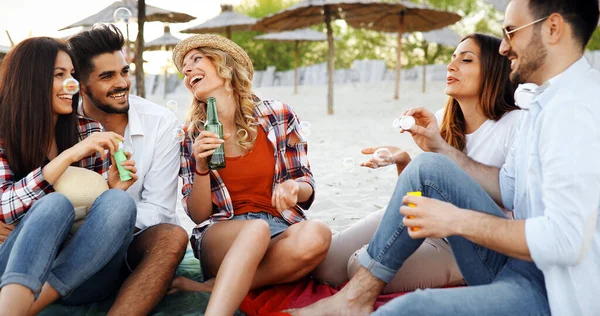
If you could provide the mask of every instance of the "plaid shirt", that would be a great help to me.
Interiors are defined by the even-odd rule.
[[[43,166],[36,168],[20,180],[15,182],[14,175],[9,165],[3,148],[0,145],[0,184],[1,204],[0,221],[9,224],[15,223],[25,214],[35,201],[54,191],[53,187],[43,178],[42,171]],[[103,160],[98,152],[83,159],[78,162],[78,166],[98,172],[107,178],[110,164],[110,160]],[[78,137],[80,141],[94,133],[103,131],[103,127],[97,122],[90,119],[78,117]]]
[[[303,209],[308,209],[314,200],[314,192],[315,184],[307,158],[307,144],[300,132],[300,121],[291,108],[280,101],[266,100],[257,100],[257,104],[254,110],[254,116],[258,125],[262,127],[274,147],[275,160],[273,185],[273,189],[278,184],[290,179],[308,183],[313,187],[313,193],[308,201],[300,203],[289,210],[284,211],[281,215],[283,219],[292,224],[305,220]],[[200,259],[200,252],[201,240],[206,229],[217,221],[228,220],[234,216],[234,211],[230,195],[217,171],[211,170],[210,174],[213,208],[213,214],[206,220],[195,227],[192,233],[191,241],[195,256]],[[180,175],[183,180],[182,192],[183,196],[182,205],[189,216],[187,201],[191,193],[195,172],[195,159],[192,155],[192,149],[193,141],[201,131],[197,131],[191,139],[187,133],[181,147],[181,164]],[[291,133],[295,133],[301,141],[293,145],[288,144],[288,138]]]

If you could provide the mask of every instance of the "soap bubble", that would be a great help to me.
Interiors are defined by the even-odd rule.
[[[381,167],[393,164],[394,160],[393,155],[389,149],[385,148],[379,148],[374,152],[372,156],[375,163],[376,167]]]
[[[183,129],[181,128],[177,128],[173,130],[172,135],[175,142],[180,143],[184,141],[185,137],[185,133]]]
[[[308,138],[310,136],[312,131],[311,132],[312,127],[311,123],[310,123],[306,121],[302,121],[300,124],[300,132],[304,139]]]
[[[119,23],[127,23],[131,20],[132,15],[131,11],[125,7],[119,7],[114,11],[113,16],[114,22]]]
[[[349,173],[353,172],[356,164],[353,158],[349,157],[345,158],[344,158],[342,162],[342,168],[345,172],[349,172]]]
[[[392,125],[393,128],[400,128],[404,130],[408,130],[413,126],[414,126],[416,122],[413,116],[402,116],[399,118],[397,118],[393,120]]]
[[[178,108],[178,103],[174,100],[170,100],[166,102],[166,107],[170,110],[174,112],[176,112]]]
[[[79,92],[79,83],[76,79],[72,78],[69,78],[63,81],[63,90],[67,93],[71,95],[73,95]]]

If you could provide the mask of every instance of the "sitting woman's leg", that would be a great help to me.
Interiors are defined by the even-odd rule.
[[[268,285],[293,282],[309,274],[326,257],[331,241],[331,231],[327,225],[321,221],[309,220],[292,225],[281,234],[273,239],[256,273],[256,275],[252,284],[252,288],[257,288]]]
[[[349,281],[347,270],[348,263],[354,253],[369,242],[375,233],[385,212],[385,208],[380,210],[372,213],[339,233],[332,236],[331,245],[323,262],[319,264],[311,274],[320,282],[336,286]]]
[[[417,289],[432,288],[437,288],[449,285],[457,285],[464,284],[464,280],[454,257],[450,246],[444,239],[430,238],[426,238],[419,248],[404,263],[391,282],[386,285],[382,293],[384,294],[413,291]],[[359,253],[366,252],[366,245],[354,253],[348,262],[347,272],[348,278],[352,278],[361,266],[358,260]]]
[[[236,220],[216,223],[207,230],[202,241],[201,261],[205,274],[209,276],[217,275],[214,285],[200,283],[181,277],[175,279],[171,293],[177,291],[213,291],[205,315],[230,315],[235,311],[249,290],[267,285],[293,282],[310,273],[324,258],[331,242],[331,231],[327,225],[318,221],[307,221],[292,225],[279,235],[271,239],[269,224],[264,220]],[[230,286],[235,283],[235,287]]]
[[[202,240],[201,261],[205,272],[210,275],[216,275],[216,279],[205,315],[232,315],[239,306],[249,290],[256,271],[267,250],[270,240],[270,233],[268,223],[263,220],[233,220],[218,222],[207,230]],[[201,286],[195,290],[202,290]]]
[[[59,248],[66,239],[71,228],[75,217],[73,206],[65,196],[58,193],[52,193],[36,201],[5,241],[0,247],[0,270],[2,274],[0,297],[0,314],[23,315],[28,313],[34,301],[34,297],[38,296],[48,275]]]
[[[123,190],[111,189],[101,194],[92,205],[85,221],[81,227],[60,253],[54,262],[42,294],[32,307],[31,314],[39,313],[46,306],[61,297],[65,303],[74,304],[84,304],[103,298],[118,288],[120,268],[124,261],[127,249],[133,237],[137,209],[134,202]],[[110,273],[103,273],[103,278],[94,278],[95,282],[85,282],[91,278],[106,267],[110,266]],[[79,287],[84,283],[89,285],[94,283],[92,289],[83,288]],[[71,299],[70,295],[76,295],[78,300]]]

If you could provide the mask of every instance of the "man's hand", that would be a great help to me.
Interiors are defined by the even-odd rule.
[[[125,169],[130,171],[130,175],[132,179],[125,181],[121,181],[114,157],[111,154],[111,166],[109,171],[108,182],[109,188],[113,188],[120,189],[126,191],[131,185],[137,181],[138,177],[136,173],[135,162],[131,158],[131,153],[125,152],[127,160],[121,163],[121,164]]]
[[[429,237],[434,238],[441,238],[456,235],[456,229],[460,222],[461,209],[449,203],[434,199],[425,197],[413,196],[405,196],[403,199],[403,205],[400,209],[400,213],[404,215],[403,224],[409,228],[408,232],[411,238],[418,239]],[[406,206],[409,204],[414,204],[414,207]]]
[[[3,223],[4,222],[0,222],[0,243],[3,243],[8,237],[15,227],[15,226]]]
[[[295,180],[289,179],[282,183],[277,185],[273,191],[272,200],[272,206],[276,207],[279,213],[283,213],[284,211],[289,209],[296,205],[298,201],[299,184]]]
[[[441,136],[435,115],[430,111],[423,107],[415,107],[403,113],[403,115],[413,116],[416,122],[410,129],[406,131],[410,133],[418,146],[425,152],[439,152],[443,148],[449,146]],[[402,134],[405,130],[401,130]]]

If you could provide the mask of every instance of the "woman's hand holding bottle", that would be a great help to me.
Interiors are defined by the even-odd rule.
[[[208,171],[208,163],[206,158],[213,154],[218,147],[222,144],[230,137],[229,133],[224,134],[224,139],[220,139],[217,134],[207,131],[202,131],[199,135],[194,141],[192,148],[193,157],[195,158],[196,162],[196,168],[197,172],[203,173]]]

